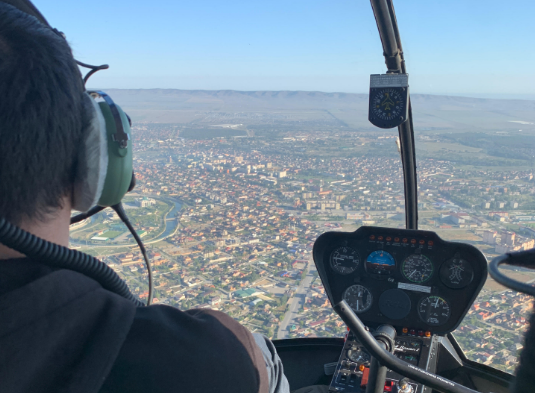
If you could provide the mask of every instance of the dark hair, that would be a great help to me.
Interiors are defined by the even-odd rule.
[[[74,60],[69,46],[63,38],[34,18],[9,5],[0,2],[0,110],[0,216],[17,225],[23,220],[46,220],[46,216],[62,206],[62,199],[71,193],[79,160],[83,159],[83,136],[90,122],[92,110],[81,79],[79,70]]]

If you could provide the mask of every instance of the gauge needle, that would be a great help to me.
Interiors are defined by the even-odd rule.
[[[414,270],[408,277],[410,278],[411,277],[418,271]]]
[[[359,301],[357,298],[356,309],[359,310]]]
[[[438,306],[439,298],[437,298],[437,300],[434,306],[434,308],[437,308]]]

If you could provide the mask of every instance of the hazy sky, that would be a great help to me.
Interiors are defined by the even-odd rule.
[[[66,34],[79,60],[91,63],[109,63],[111,68],[92,77],[90,85],[105,88],[159,88],[261,90],[307,90],[355,92],[368,92],[369,74],[385,72],[382,49],[369,0],[308,0],[230,1],[194,0],[143,0],[33,0],[52,25]],[[535,4],[533,0],[506,1],[462,0],[439,1],[431,0],[394,0],[413,93],[450,94],[535,98],[535,76],[530,69],[535,62],[535,53],[532,42]]]

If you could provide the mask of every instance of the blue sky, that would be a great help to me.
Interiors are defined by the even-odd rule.
[[[151,88],[269,90],[302,90],[337,91],[363,93],[368,90],[369,74],[385,72],[381,46],[370,3],[366,0],[324,0],[217,1],[207,0],[185,1],[155,0],[151,2],[134,0],[33,0],[52,25],[66,34],[79,60],[91,63],[109,63],[111,68],[92,77],[90,86],[104,88]],[[431,0],[394,0],[413,93],[507,97],[535,98],[535,75],[529,70],[535,60],[532,42],[535,2],[522,0],[516,2],[472,0],[437,1]]]

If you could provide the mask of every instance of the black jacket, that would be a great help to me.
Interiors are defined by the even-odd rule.
[[[168,306],[135,307],[132,303],[104,289],[95,281],[75,272],[48,268],[28,259],[0,260],[0,393],[78,392],[85,393],[108,392],[266,392],[268,384],[266,369],[261,353],[248,330],[223,313],[210,310],[191,310],[184,312]]]

